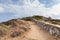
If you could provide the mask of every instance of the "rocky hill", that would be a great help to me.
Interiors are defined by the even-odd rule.
[[[58,25],[57,27],[55,23],[54,25],[52,24],[48,22],[50,22],[54,19],[49,18],[51,17],[47,18],[42,16],[33,16],[31,17],[26,17],[21,19],[19,18],[17,19],[13,19],[5,22],[1,22],[0,25],[0,40],[60,40],[60,27]],[[57,22],[58,21],[54,20],[55,21]],[[48,25],[48,23],[49,23],[49,24]]]
[[[30,25],[25,21],[24,20],[20,20],[20,19],[13,19],[5,22],[0,23],[0,40],[8,40],[7,38],[14,38],[14,37],[17,37],[23,35],[24,33],[27,32],[28,30],[30,30]],[[10,40],[10,39],[9,40]]]

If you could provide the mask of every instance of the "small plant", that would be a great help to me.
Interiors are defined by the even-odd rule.
[[[57,24],[57,22],[53,21],[52,24]]]
[[[0,26],[0,28],[3,28],[9,30],[11,29],[7,26]]]
[[[38,20],[43,19],[43,16],[34,16],[31,18],[34,18]]]

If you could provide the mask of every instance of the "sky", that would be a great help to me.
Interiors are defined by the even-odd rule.
[[[60,19],[60,0],[0,0],[0,22],[6,21],[12,19],[25,17],[29,16],[38,15],[49,17],[56,18],[56,19]]]

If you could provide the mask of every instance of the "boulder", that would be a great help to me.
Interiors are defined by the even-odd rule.
[[[21,35],[21,33],[16,31],[12,33],[11,36],[12,37],[16,37]]]

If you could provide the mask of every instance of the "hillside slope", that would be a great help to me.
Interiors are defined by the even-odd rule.
[[[56,40],[54,37],[55,36],[53,36],[41,28],[33,22],[29,22],[31,26],[31,28],[30,32],[28,32],[25,36],[24,40]],[[28,39],[26,39],[26,38],[27,38]]]
[[[0,40],[57,40],[53,37],[55,36],[53,36],[41,28],[33,22],[31,21],[26,21],[18,19],[16,20],[12,20],[5,22],[3,22],[0,26],[1,26],[0,31]],[[9,30],[5,28],[8,27],[9,29]],[[3,24],[3,25],[2,26],[2,24]]]

